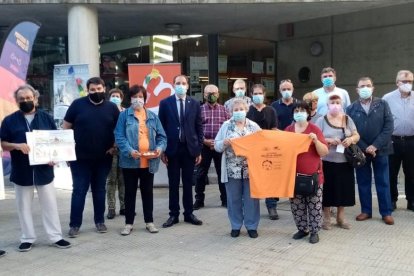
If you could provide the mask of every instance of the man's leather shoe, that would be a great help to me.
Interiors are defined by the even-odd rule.
[[[357,222],[358,221],[362,221],[372,218],[372,215],[370,215],[366,213],[362,213],[360,214],[356,217]]]
[[[395,210],[397,209],[397,203],[398,202],[394,201],[392,203],[392,209]]]
[[[257,230],[247,230],[248,234],[250,238],[256,238],[258,237],[258,233]]]
[[[190,223],[194,225],[202,225],[202,221],[198,219],[195,215],[191,214],[191,215],[185,218],[184,217],[184,221]]]
[[[179,221],[178,217],[172,216],[170,216],[168,220],[162,225],[163,228],[167,228],[170,227],[179,222]]]
[[[381,219],[386,223],[384,224],[390,225],[394,225],[394,220],[392,216],[390,215],[386,216],[385,216]]]
[[[409,210],[414,211],[414,201],[407,201],[407,210]]]

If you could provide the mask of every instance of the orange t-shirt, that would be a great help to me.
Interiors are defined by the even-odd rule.
[[[236,155],[242,156],[246,157],[248,165],[250,182],[250,192],[252,198],[287,197],[293,197],[296,169],[297,155],[304,152],[308,151],[311,141],[308,135],[275,130],[262,130],[253,134],[231,140],[232,147]]]
[[[140,109],[142,110],[136,110],[135,113],[136,119],[137,117],[139,121],[138,136],[138,143],[139,151],[141,154],[145,152],[148,152],[150,148],[149,142],[148,129],[146,125],[146,113],[145,109]],[[147,158],[142,158],[141,156],[140,161],[140,168],[147,168],[149,167],[148,160]]]

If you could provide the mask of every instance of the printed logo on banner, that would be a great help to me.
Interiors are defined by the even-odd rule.
[[[181,73],[181,64],[176,63],[174,64],[135,64],[129,65],[129,75],[130,87],[134,85],[141,85],[145,87],[147,91],[147,96],[146,107],[153,112],[158,113],[158,110],[160,101],[174,94],[173,82],[173,78]]]

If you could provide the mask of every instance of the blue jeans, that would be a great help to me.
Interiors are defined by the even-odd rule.
[[[266,206],[268,209],[275,208],[275,209],[277,208],[277,204],[279,200],[279,198],[266,198],[265,201]]]
[[[240,179],[228,178],[228,182],[225,184],[226,188],[227,198],[227,204],[228,216],[233,230],[240,230],[244,222],[244,224],[247,230],[256,230],[258,226],[260,218],[260,205],[258,199],[254,199],[250,197],[250,190],[249,179]]]
[[[392,211],[391,198],[390,194],[389,171],[388,158],[387,154],[382,156],[377,156],[374,158],[367,158],[366,164],[362,167],[356,170],[356,175],[358,186],[359,195],[361,207],[361,212],[367,214],[372,215],[372,195],[371,191],[372,179],[372,175],[371,162],[373,167],[375,183],[377,194],[380,214],[384,217],[385,216],[391,215]]]
[[[106,179],[112,166],[112,156],[106,156],[105,158],[92,160],[78,160],[70,163],[70,167],[72,175],[73,185],[72,197],[71,202],[70,227],[80,227],[82,223],[86,195],[89,189],[89,186],[91,186],[94,210],[94,219],[95,223],[104,223],[105,201],[106,189],[105,191]]]

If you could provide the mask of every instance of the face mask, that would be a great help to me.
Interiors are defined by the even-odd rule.
[[[292,95],[293,91],[291,90],[286,90],[281,92],[283,99],[289,99]]]
[[[235,91],[236,98],[237,97],[243,97],[245,94],[245,90],[241,89],[239,89]]]
[[[361,99],[367,99],[371,97],[373,92],[372,89],[373,88],[365,87],[361,87],[363,88],[359,88],[359,95]]]
[[[333,77],[325,77],[327,78],[323,78],[322,82],[324,87],[329,87],[333,86],[335,82],[334,81]]]
[[[182,85],[176,85],[175,88],[175,92],[178,96],[182,96],[186,94],[187,90],[186,86]]]
[[[412,84],[408,83],[403,84],[405,83],[401,84],[399,87],[400,91],[404,92],[405,93],[410,93],[412,89]]]
[[[143,98],[132,98],[131,101],[131,107],[134,109],[141,109],[144,105],[145,103]]]
[[[101,102],[105,99],[105,93],[101,92],[97,92],[93,93],[90,93],[89,95],[89,99],[93,102],[97,104]]]
[[[257,95],[253,95],[252,99],[255,104],[262,104],[264,101],[264,95],[260,95],[261,94]]]
[[[213,94],[208,94],[208,95],[207,99],[208,103],[213,104],[217,102],[218,98],[218,97]]]
[[[246,111],[237,111],[233,112],[233,118],[236,122],[240,122],[245,120],[246,116]]]
[[[336,115],[342,110],[342,106],[339,104],[328,104],[328,109],[330,114],[332,115]]]
[[[22,112],[27,113],[31,112],[33,110],[34,106],[34,101],[23,101],[25,102],[20,102],[19,104],[19,108]]]
[[[110,101],[114,103],[118,106],[121,104],[121,99],[116,97],[112,97],[111,96]]]
[[[308,117],[308,116],[307,112],[296,112],[298,113],[294,113],[294,120],[297,122],[306,122]]]

